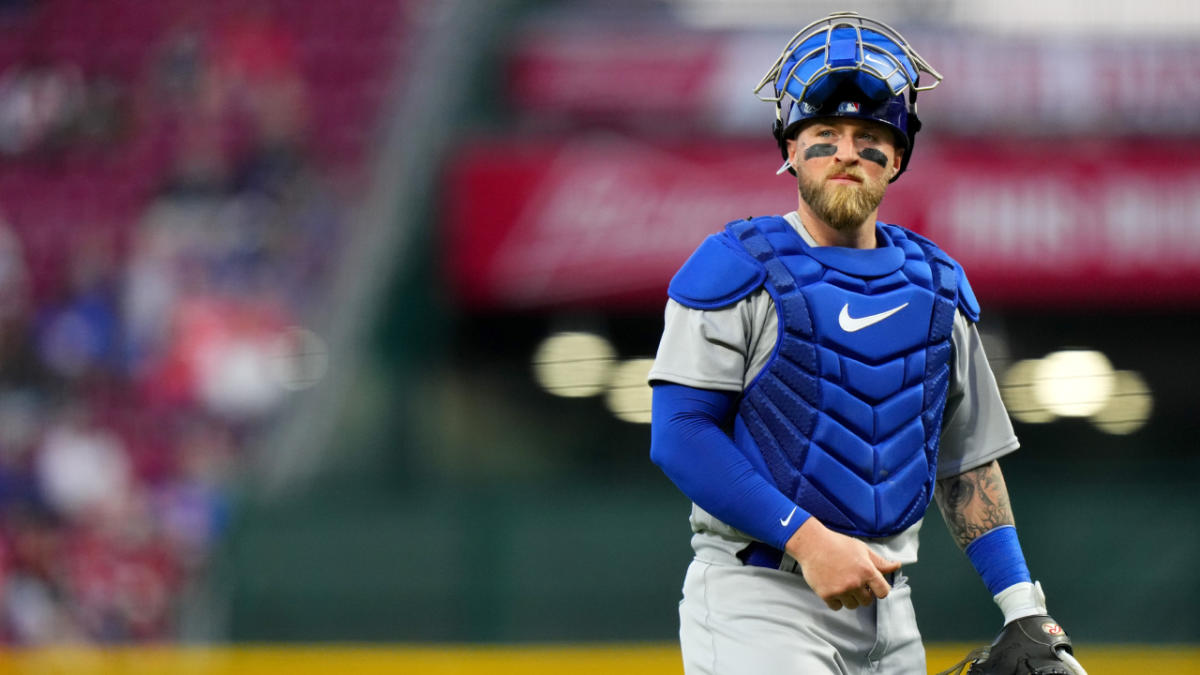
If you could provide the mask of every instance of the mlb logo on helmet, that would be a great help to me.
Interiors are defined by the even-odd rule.
[[[838,113],[846,114],[847,113],[854,113],[856,114],[860,112],[860,105],[858,102],[846,101],[838,104]]]

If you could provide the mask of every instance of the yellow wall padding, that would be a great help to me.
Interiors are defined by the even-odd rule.
[[[207,648],[127,647],[104,649],[73,647],[0,650],[0,675],[227,675],[328,675],[333,672],[360,675],[564,675],[682,675],[677,646],[659,644],[571,646],[357,646],[353,645],[259,646]],[[1200,675],[1200,645],[1174,646],[1081,645],[1076,653],[1090,675]],[[927,648],[930,673],[935,673],[957,662],[973,645],[937,644]]]

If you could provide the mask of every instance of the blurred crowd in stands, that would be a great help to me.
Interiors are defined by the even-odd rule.
[[[344,167],[355,164],[368,129],[318,133],[325,102],[379,101],[386,74],[396,2],[364,2],[356,10],[298,2],[215,3],[47,0],[0,5],[0,642],[14,644],[187,640],[186,605],[202,596],[214,549],[229,521],[238,468],[289,395],[320,377],[303,355],[312,353],[318,318],[347,221],[351,188],[338,181]],[[327,62],[340,40],[356,43],[341,71]],[[373,112],[356,109],[342,124],[370,126]],[[324,16],[296,15],[311,5]]]

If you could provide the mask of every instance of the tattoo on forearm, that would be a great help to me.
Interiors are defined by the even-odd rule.
[[[956,476],[938,481],[935,497],[952,536],[961,550],[976,538],[998,526],[1015,524],[1005,483],[998,464],[994,462]]]

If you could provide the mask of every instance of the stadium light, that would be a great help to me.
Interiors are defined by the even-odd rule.
[[[1149,387],[1140,374],[1132,371],[1117,371],[1114,375],[1114,389],[1107,405],[1092,416],[1091,420],[1100,430],[1113,434],[1129,434],[1143,427],[1149,418],[1153,407],[1153,397]]]
[[[1001,393],[1006,407],[1012,418],[1024,423],[1035,424],[1053,421],[1057,416],[1046,408],[1034,393],[1035,380],[1041,359],[1027,359],[1016,362],[1006,371]]]
[[[546,391],[554,395],[571,398],[589,397],[603,393],[609,382],[616,352],[610,342],[601,336],[592,333],[573,331],[564,331],[548,336],[537,348],[531,360],[535,379]]]
[[[609,409],[617,418],[630,423],[649,424],[651,420],[651,389],[647,382],[647,375],[655,360],[648,358],[640,358],[626,361],[615,367],[608,391],[606,401]]]
[[[1036,399],[1049,411],[1062,417],[1091,417],[1107,405],[1114,389],[1114,371],[1108,358],[1102,352],[1091,350],[1064,350],[1049,354],[1038,362],[1033,381],[1033,392]]]

